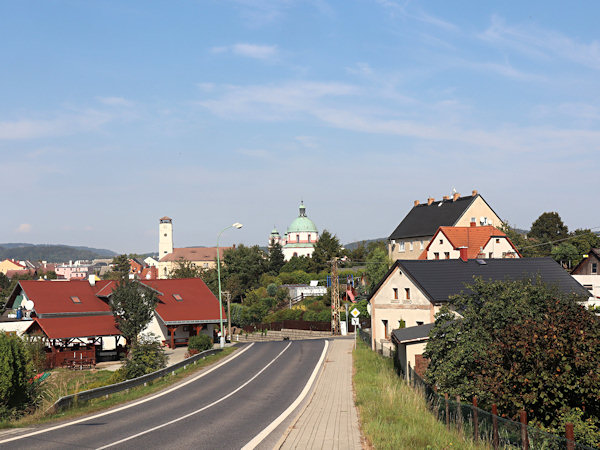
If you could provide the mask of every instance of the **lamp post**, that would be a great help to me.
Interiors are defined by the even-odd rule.
[[[237,222],[219,231],[217,238],[217,249],[216,247],[217,255],[218,284],[219,303],[220,321],[220,333],[221,335],[219,340],[220,348],[223,348],[225,343],[225,337],[223,327],[223,318],[222,295],[221,288],[220,267],[220,263],[219,240],[222,233],[228,229],[233,228],[240,229],[243,225]]]

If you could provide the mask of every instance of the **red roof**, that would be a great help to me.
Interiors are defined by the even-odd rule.
[[[516,249],[506,234],[493,226],[487,226],[465,227],[459,227],[443,226],[439,227],[434,236],[426,248],[418,259],[427,259],[427,251],[436,238],[437,239],[439,232],[443,233],[456,250],[460,247],[467,247],[467,255],[468,259],[475,259],[486,245],[491,237],[502,237],[506,238],[516,252],[518,253]]]
[[[181,261],[179,260],[210,262],[214,261],[217,257],[216,247],[187,247],[185,248],[174,248],[172,253],[166,255],[160,259],[161,262],[170,261]],[[234,247],[219,247],[219,255],[221,259],[223,259],[225,251]]]
[[[47,337],[51,339],[78,338],[101,336],[117,336],[121,334],[112,315],[104,315],[100,316],[89,316],[67,317],[45,318],[35,318],[33,323],[26,331],[34,331],[36,324],[40,328]]]
[[[139,280],[139,282],[159,292],[159,303],[156,309],[157,314],[165,323],[174,322],[214,322],[219,320],[219,301],[206,285],[200,278],[183,279],[145,280]],[[180,301],[176,300],[174,294],[179,296],[183,299]],[[223,308],[223,319],[227,317]]]
[[[34,309],[37,315],[53,313],[76,313],[99,312],[111,312],[110,308],[108,304],[96,296],[98,284],[92,288],[87,280],[77,281],[40,281],[22,280],[19,283],[28,298],[35,303]],[[73,301],[71,297],[77,297],[79,302]]]

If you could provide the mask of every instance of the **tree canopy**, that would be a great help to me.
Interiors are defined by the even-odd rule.
[[[600,319],[578,303],[586,299],[565,294],[557,288],[542,283],[540,279],[530,280],[484,282],[478,278],[464,293],[451,298],[451,306],[463,316],[459,319],[446,307],[438,313],[424,356],[431,360],[425,376],[441,391],[469,399],[477,395],[481,405],[488,409],[495,402],[502,413],[515,418],[521,409],[526,409],[531,420],[547,427],[558,426],[559,415],[584,406],[586,418],[600,417]]]
[[[390,263],[387,252],[379,248],[375,248],[369,255],[367,258],[366,271],[368,286],[368,292],[371,293],[375,287],[385,275],[389,269]]]
[[[241,244],[237,247],[226,251],[223,260],[224,265],[221,269],[222,283],[232,294],[232,299],[240,300],[245,291],[251,289],[258,287],[261,275],[269,271],[269,265],[267,257],[263,251],[257,246],[247,247]]]
[[[169,278],[173,279],[190,278],[197,278],[201,277],[202,270],[198,268],[191,262],[182,258],[178,261],[175,269],[170,272]]]
[[[137,343],[139,335],[150,322],[153,316],[154,310],[158,302],[158,298],[155,292],[147,287],[137,282],[128,280],[122,280],[113,291],[110,298],[110,306],[121,334],[125,337],[130,345],[135,346]]]
[[[281,244],[272,240],[269,250],[269,256],[268,260],[269,264],[269,272],[274,275],[278,274],[285,263],[284,256]]]
[[[327,230],[323,230],[317,242],[314,247],[314,251],[311,256],[312,260],[312,268],[316,273],[325,269],[330,265],[330,261],[335,257],[339,257],[341,254],[341,245],[337,237],[333,235]]]

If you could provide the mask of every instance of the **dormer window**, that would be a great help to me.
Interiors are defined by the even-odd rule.
[[[77,304],[81,303],[81,299],[80,301],[79,297],[75,296],[71,296],[70,298],[73,303],[77,303]]]
[[[173,294],[174,299],[177,301],[183,301],[183,299],[181,295],[177,294]]]

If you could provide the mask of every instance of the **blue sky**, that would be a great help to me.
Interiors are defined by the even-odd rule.
[[[558,211],[569,228],[600,227],[598,207],[598,172],[600,157],[600,39],[597,24],[600,8],[598,2],[476,2],[365,0],[328,1],[324,0],[71,1],[0,1],[0,98],[0,178],[5,189],[0,242],[63,243],[107,248],[121,252],[144,252],[157,250],[158,219],[166,214],[174,219],[175,246],[214,245],[218,231],[232,222],[243,222],[244,229],[227,231],[221,242],[264,245],[274,224],[283,232],[296,215],[301,198],[319,229],[328,228],[344,242],[388,236],[416,201],[450,194],[453,188],[465,196],[476,188],[505,221],[525,229],[544,211]]]

